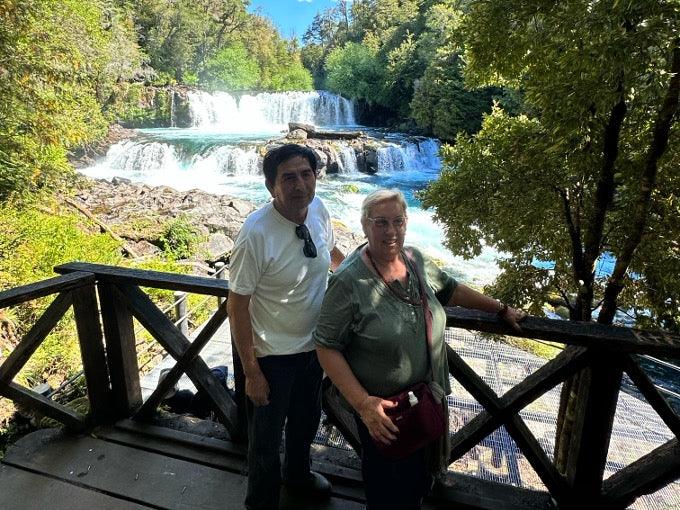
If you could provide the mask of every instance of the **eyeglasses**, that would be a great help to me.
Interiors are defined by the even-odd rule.
[[[399,230],[405,227],[407,218],[404,216],[400,216],[390,220],[386,218],[382,217],[372,218],[368,217],[367,219],[373,223],[377,227],[383,230],[386,230],[390,224],[397,230]]]
[[[303,253],[306,257],[313,258],[317,257],[317,249],[312,239],[309,231],[305,224],[301,224],[296,227],[295,231],[296,235],[299,239],[304,240]]]

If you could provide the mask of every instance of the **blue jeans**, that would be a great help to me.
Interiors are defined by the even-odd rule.
[[[433,479],[429,472],[426,455],[427,446],[402,459],[395,461],[384,458],[375,447],[368,430],[359,417],[355,416],[362,449],[362,472],[367,506],[367,510],[420,510],[423,499],[430,490]]]
[[[321,408],[321,386],[322,372],[315,350],[298,354],[262,357],[257,360],[268,383],[270,391],[268,405],[257,407],[247,398],[248,426],[248,485],[245,505],[248,510],[274,510],[278,508],[281,477],[293,483],[307,481],[310,471],[310,446],[318,430]],[[283,469],[281,469],[279,451],[285,423],[285,451]]]

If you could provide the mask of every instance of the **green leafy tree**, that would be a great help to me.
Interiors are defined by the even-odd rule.
[[[247,28],[238,33],[238,39],[248,51],[251,57],[258,63],[260,71],[260,78],[257,88],[263,90],[275,91],[292,90],[311,90],[313,81],[310,72],[303,67],[300,57],[300,51],[295,41],[288,41],[281,38],[277,31],[269,20],[260,16],[251,16],[247,23]]]
[[[246,27],[249,16],[246,10],[247,1],[239,0],[141,0],[135,4],[136,18],[140,32],[140,44],[150,57],[150,63],[154,69],[172,76],[179,82],[185,82],[185,75],[190,78],[219,50],[235,40],[235,36]]]
[[[589,321],[599,307],[598,322],[610,325],[619,306],[646,315],[638,324],[662,326],[677,330],[680,325],[680,288],[677,275],[680,268],[678,205],[677,193],[680,185],[677,118],[680,89],[680,38],[677,31],[680,3],[647,0],[635,2],[573,0],[555,3],[522,0],[472,1],[465,21],[467,76],[473,85],[508,84],[523,88],[525,99],[535,116],[513,117],[497,109],[485,120],[481,131],[475,137],[459,136],[455,147],[443,151],[447,170],[423,195],[425,205],[435,207],[437,218],[446,225],[447,243],[454,252],[471,255],[479,252],[482,239],[509,254],[497,286],[503,298],[514,288],[517,305],[532,301],[535,310],[540,308],[550,288],[575,320]],[[563,384],[555,452],[557,467],[564,471],[568,465],[573,422],[566,410],[589,391],[580,374]],[[597,262],[607,256],[614,260],[612,272],[597,272]],[[549,261],[554,267],[540,270],[539,261]],[[532,290],[529,282],[535,282],[540,290]]]
[[[252,59],[241,42],[218,50],[216,55],[209,59],[203,72],[204,80],[210,88],[220,90],[242,90],[253,89],[259,83],[260,73],[258,63]]]
[[[98,0],[67,0],[57,4],[47,0],[32,0],[20,1],[0,0],[0,95],[3,99],[0,103],[0,200],[14,196],[26,196],[38,190],[54,188],[72,171],[66,161],[67,151],[76,146],[95,140],[104,134],[106,126],[100,103],[118,80],[126,78],[139,60],[132,43],[119,55],[113,50],[122,37],[131,30],[129,19],[112,5]]]
[[[455,148],[446,152],[447,171],[425,194],[426,204],[437,207],[438,215],[448,226],[448,243],[454,251],[470,255],[479,250],[480,242],[471,238],[481,236],[524,264],[514,266],[514,271],[531,270],[534,258],[555,262],[555,273],[566,269],[570,274],[557,289],[575,319],[590,320],[593,309],[602,300],[599,322],[611,323],[621,290],[634,279],[642,282],[652,261],[639,258],[644,253],[666,254],[670,258],[653,261],[672,268],[673,242],[678,233],[665,218],[674,213],[678,174],[669,167],[677,157],[675,146],[667,142],[677,135],[673,122],[677,113],[680,57],[674,26],[678,7],[661,2],[591,4],[578,1],[563,2],[558,8],[538,8],[533,2],[507,2],[473,2],[466,22],[468,77],[473,85],[510,84],[523,87],[526,100],[536,113],[534,118],[512,117],[498,110],[485,121],[483,129],[475,138],[459,137]],[[486,199],[474,202],[457,200],[466,175],[478,181],[467,181]],[[598,279],[595,264],[608,252],[616,259],[614,274]]]
[[[334,49],[327,57],[325,66],[327,74],[327,82],[329,89],[351,98],[364,100],[369,103],[378,102],[379,94],[376,90],[383,79],[383,73],[375,51],[366,45],[350,42],[343,47]]]
[[[370,112],[376,104],[385,120],[413,127],[417,126],[426,132],[452,141],[459,131],[473,132],[480,128],[482,114],[491,110],[492,95],[499,94],[499,89],[470,90],[465,86],[461,71],[462,37],[461,24],[466,6],[465,0],[358,0],[353,3],[347,30],[341,30],[342,23],[338,19],[319,16],[305,36],[310,45],[303,50],[304,61],[314,74],[316,83],[322,82],[329,89],[368,104]],[[324,73],[317,71],[318,61],[327,53]],[[338,44],[344,37],[345,43]]]

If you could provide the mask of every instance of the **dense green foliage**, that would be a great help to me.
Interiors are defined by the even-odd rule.
[[[189,258],[195,250],[196,246],[200,240],[200,238],[194,227],[186,217],[181,216],[169,222],[165,226],[159,239],[161,246],[167,257],[171,260],[179,260],[185,258]]]
[[[313,78],[303,65],[296,42],[282,39],[270,21],[246,11],[247,2],[242,0],[144,0],[137,2],[122,0],[67,0],[60,2],[45,0],[0,0],[0,133],[0,200],[30,197],[40,190],[51,190],[62,185],[72,172],[67,162],[68,152],[103,138],[108,122],[124,119],[131,125],[160,125],[170,104],[161,93],[151,97],[142,85],[176,83],[225,90],[311,90]]]
[[[81,223],[81,218],[71,214],[62,214],[57,209],[39,208],[17,208],[6,205],[0,207],[0,288],[5,289],[54,277],[54,266],[74,260],[80,260],[117,265],[121,260],[119,243],[107,235],[92,232],[89,226]],[[29,385],[34,385],[51,379],[70,375],[80,364],[78,341],[69,315],[62,321],[33,356],[19,377],[19,381]],[[0,312],[0,320],[10,321],[17,336],[25,332],[27,327],[34,323],[51,298],[43,298],[21,306]],[[0,348],[8,350],[11,338],[3,337],[0,330]]]
[[[446,229],[448,245],[454,252],[474,256],[485,242],[509,254],[494,291],[513,302],[532,305],[536,312],[546,300],[560,298],[574,319],[588,320],[601,303],[599,322],[612,322],[617,306],[632,310],[638,324],[680,329],[680,231],[678,194],[680,183],[677,117],[680,76],[679,4],[656,1],[626,2],[593,2],[574,0],[557,4],[521,0],[471,1],[463,25],[466,67],[464,71],[470,85],[521,85],[528,115],[515,116],[499,108],[485,119],[481,131],[474,136],[459,135],[454,146],[443,150],[446,171],[423,195],[426,206],[433,206]],[[602,257],[615,260],[613,274],[595,271]]]
[[[207,61],[205,68],[206,80],[212,89],[223,90],[241,90],[254,89],[260,78],[260,74],[259,67],[256,61],[252,59],[245,48],[240,42],[223,48]]]
[[[131,20],[124,10],[116,8],[103,0],[67,0],[57,4],[48,0],[0,0],[0,139],[0,200],[16,195],[24,195],[52,186],[69,173],[65,153],[74,146],[92,141],[104,133],[106,121],[101,108],[117,80],[128,78],[139,63],[139,54],[134,38]]]
[[[246,11],[247,1],[239,0],[143,0],[135,4],[136,19],[140,28],[139,45],[149,56],[150,64],[157,74],[156,82],[168,81],[223,90],[310,90],[312,86],[312,77],[302,64],[299,50],[296,45],[282,38],[269,20]]]
[[[501,92],[497,89],[467,90],[461,75],[462,32],[460,28],[466,2],[459,0],[357,0],[350,5],[346,2],[338,2],[337,6],[318,14],[303,38],[306,44],[302,51],[302,58],[314,76],[316,87],[323,87],[387,112],[393,123],[402,125],[415,124],[423,131],[446,140],[453,140],[458,132],[473,132],[480,128],[482,114],[491,110],[493,95]]]
[[[325,67],[327,74],[326,83],[329,88],[340,93],[345,96],[366,101],[370,103],[374,101],[377,86],[379,86],[382,71],[375,52],[366,46],[358,43],[348,42],[345,46],[336,48],[330,52],[325,62]]]

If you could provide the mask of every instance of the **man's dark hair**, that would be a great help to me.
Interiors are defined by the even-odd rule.
[[[266,152],[263,162],[263,171],[268,182],[273,184],[276,181],[278,166],[290,159],[298,156],[306,158],[308,161],[312,170],[317,174],[317,160],[314,152],[310,148],[296,144],[286,144]]]

